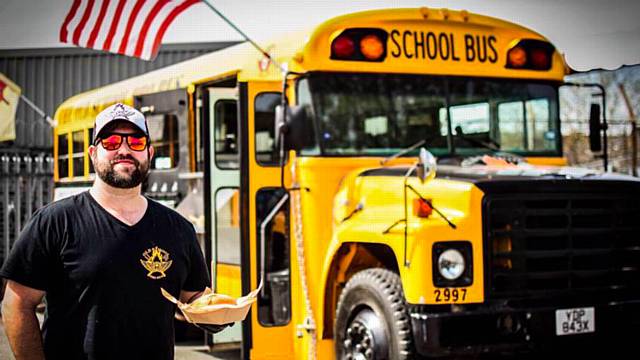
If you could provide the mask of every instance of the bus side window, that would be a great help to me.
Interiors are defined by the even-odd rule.
[[[58,176],[60,179],[65,178],[69,176],[68,171],[69,156],[68,139],[68,134],[62,134],[58,136]]]
[[[237,142],[238,140],[237,117],[237,102],[234,100],[228,100],[224,99],[216,102],[214,106],[215,137],[215,158],[216,166],[221,169],[238,169],[239,165],[239,159]]]
[[[80,130],[72,133],[72,150],[73,152],[72,156],[73,160],[73,177],[84,177],[84,153],[85,149],[84,144],[84,131]]]
[[[264,266],[265,274],[264,292],[260,293],[258,297],[258,319],[261,324],[267,326],[281,326],[289,323],[291,316],[290,248],[287,238],[289,215],[289,202],[285,203],[267,225],[266,230],[265,249],[261,249],[260,236],[260,224],[282,197],[284,192],[281,188],[260,189],[256,194],[257,237],[259,253],[264,251],[265,262]],[[262,269],[262,264],[258,258],[258,269]]]
[[[256,161],[261,165],[279,165],[279,155],[274,133],[275,107],[281,103],[281,94],[274,92],[259,93],[255,99],[254,107],[255,111],[254,117],[255,123],[255,151]]]
[[[155,152],[152,169],[168,169],[175,168],[179,161],[179,144],[177,116],[173,114],[159,114],[147,116],[151,144],[155,148]]]

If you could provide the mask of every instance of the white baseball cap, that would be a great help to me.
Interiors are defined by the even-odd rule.
[[[139,111],[134,108],[122,103],[117,103],[106,108],[97,115],[94,125],[93,141],[94,143],[101,131],[109,124],[114,121],[122,120],[123,121],[127,121],[133,124],[143,132],[147,136],[149,136],[148,127],[144,115]]]

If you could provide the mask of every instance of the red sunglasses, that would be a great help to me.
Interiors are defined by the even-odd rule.
[[[112,151],[119,149],[125,138],[129,149],[135,151],[142,151],[146,148],[148,143],[148,139],[146,135],[133,134],[115,133],[110,133],[107,137],[98,139],[105,150]]]

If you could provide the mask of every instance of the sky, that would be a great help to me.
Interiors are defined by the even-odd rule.
[[[451,0],[447,1],[433,0],[354,0],[350,1],[330,0],[260,0],[209,0],[212,4],[251,37],[259,41],[291,31],[301,30],[335,16],[356,11],[394,7],[420,7],[461,9],[514,22],[532,29],[546,37],[564,54],[570,66],[577,70],[584,71],[601,68],[614,69],[624,65],[640,64],[640,0]],[[0,0],[0,49],[42,48],[68,46],[58,42],[58,32],[65,16],[71,6],[72,0]],[[196,4],[188,9],[177,18],[165,34],[163,43],[178,43],[241,40],[240,36],[204,4]]]

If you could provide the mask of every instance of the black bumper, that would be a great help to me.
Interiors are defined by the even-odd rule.
[[[538,351],[571,351],[610,348],[614,344],[618,350],[626,345],[635,345],[638,341],[637,331],[640,327],[640,301],[636,301],[595,306],[584,305],[595,309],[595,332],[590,333],[558,336],[556,332],[555,315],[557,310],[566,307],[508,310],[510,309],[478,309],[470,311],[429,313],[426,306],[412,306],[410,312],[415,346],[419,354],[432,357],[454,355],[464,355],[488,353],[514,353]]]

